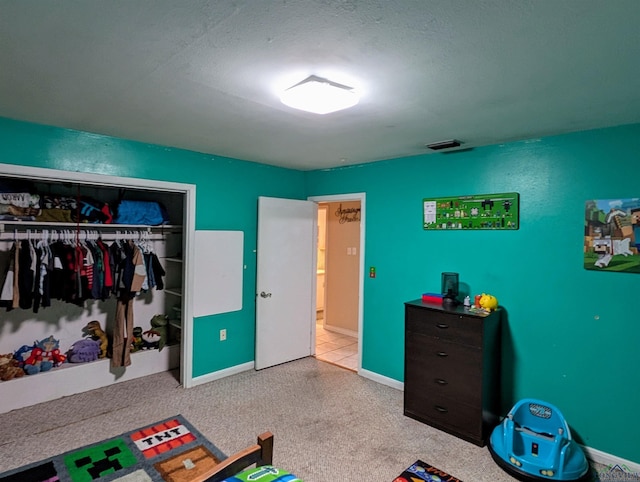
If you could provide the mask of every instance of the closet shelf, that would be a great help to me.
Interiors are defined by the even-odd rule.
[[[163,259],[166,261],[180,263],[184,262],[182,258],[171,257],[167,257]]]
[[[138,230],[143,229],[156,232],[182,232],[182,225],[140,225],[84,223],[51,222],[29,221],[12,221],[2,220],[0,223],[0,233],[8,231],[7,226],[12,230],[41,229],[45,228],[56,229],[70,229],[74,230],[78,228],[85,230],[122,230],[133,229]]]
[[[166,293],[181,297],[182,295],[182,290],[177,288],[165,288],[165,290],[164,290]]]

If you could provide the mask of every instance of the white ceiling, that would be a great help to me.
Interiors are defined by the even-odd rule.
[[[640,0],[363,0],[0,0],[0,116],[304,170],[333,167],[426,153],[425,144],[456,137],[470,147],[609,126],[640,122]],[[355,87],[363,96],[356,108],[322,116],[292,110],[278,102],[278,92],[312,74]]]

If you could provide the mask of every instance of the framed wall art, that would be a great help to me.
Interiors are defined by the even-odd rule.
[[[630,198],[590,200],[586,201],[585,210],[584,258],[584,269],[606,271],[640,273],[640,197]]]
[[[519,193],[500,193],[498,194],[486,194],[449,197],[423,198],[423,229],[428,230],[517,230],[519,226]]]

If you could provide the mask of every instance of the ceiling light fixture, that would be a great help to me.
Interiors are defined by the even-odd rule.
[[[462,144],[462,142],[455,139],[450,139],[452,140],[448,140],[429,144],[426,145],[426,147],[432,150],[439,150],[451,148],[458,147]]]
[[[356,105],[359,100],[358,96],[351,87],[336,83],[329,80],[313,75],[284,91],[280,98],[281,102],[286,105],[293,108],[313,113],[322,115],[352,107]]]

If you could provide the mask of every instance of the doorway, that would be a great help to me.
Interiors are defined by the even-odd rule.
[[[362,295],[364,264],[364,194],[357,194],[309,198],[318,203],[318,220],[317,287],[315,353],[316,358],[357,372],[361,366],[362,312]]]

